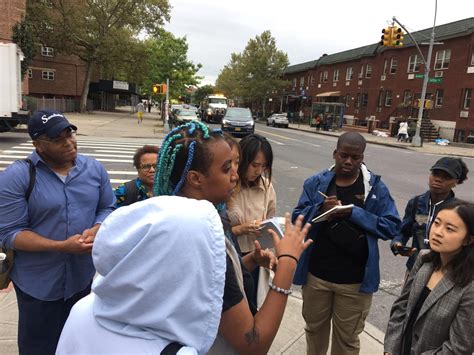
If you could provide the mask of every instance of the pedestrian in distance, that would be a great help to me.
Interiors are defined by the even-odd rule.
[[[408,124],[405,120],[401,122],[400,121],[398,132],[397,142],[398,141],[406,142],[408,139]]]
[[[156,172],[157,160],[159,151],[159,147],[150,145],[145,145],[137,150],[133,158],[133,166],[137,169],[138,177],[119,186],[114,191],[116,199],[116,207],[126,206],[138,201],[141,201],[153,196],[153,184]]]
[[[253,314],[246,299],[246,281],[243,276],[243,267],[252,269],[258,266],[268,265],[269,261],[264,255],[254,252],[240,259],[231,241],[226,238],[226,261],[225,282],[222,311],[217,339],[208,354],[267,353],[280,325],[290,290],[292,277],[300,254],[312,241],[302,242],[310,226],[302,226],[302,216],[298,218],[294,226],[290,222],[287,215],[285,237],[281,240],[273,233],[276,253],[279,259],[274,279],[264,303],[257,313]],[[176,195],[198,200],[207,200],[219,208],[228,201],[237,186],[238,174],[233,165],[231,148],[224,138],[221,131],[209,131],[208,127],[200,122],[193,121],[172,130],[164,139],[159,156],[158,176],[155,180],[155,196]],[[222,231],[222,225],[220,221],[214,227]]]
[[[428,178],[428,182],[429,190],[422,194],[415,196],[409,200],[406,206],[399,236],[395,236],[391,244],[392,252],[396,255],[400,255],[408,257],[407,264],[407,277],[414,264],[419,250],[429,248],[426,242],[428,239],[428,232],[439,210],[442,209],[443,205],[449,203],[455,199],[455,195],[453,190],[458,184],[462,184],[467,179],[468,169],[462,158],[444,157],[436,161],[430,170],[431,172]],[[411,237],[412,241],[411,248],[406,246]]]
[[[411,144],[414,136],[415,136],[417,127],[417,120],[414,120],[409,123],[409,124],[407,132],[408,132],[408,140]]]
[[[153,105],[152,101],[150,100],[152,99],[148,100],[147,106],[148,108],[148,112],[151,113],[151,109]]]
[[[15,258],[14,265],[10,275],[14,285],[19,310],[18,333],[18,348],[21,355],[39,354],[43,355],[54,354],[61,331],[71,308],[77,301],[88,294],[95,271],[91,256],[91,251],[96,233],[104,219],[113,211],[115,200],[107,173],[103,166],[95,160],[77,153],[76,131],[77,127],[68,122],[65,116],[58,111],[42,110],[34,113],[28,122],[28,131],[35,149],[29,157],[29,162],[17,161],[0,174],[0,243],[7,248],[14,250]],[[33,187],[28,197],[27,192],[30,182]]]
[[[429,229],[429,240],[430,250],[421,250],[399,297],[392,306],[390,318],[385,335],[384,350],[386,355],[395,354],[407,355],[416,354],[451,354],[468,355],[474,352],[474,212],[474,204],[459,200],[455,200],[442,206]]]
[[[222,308],[226,262],[225,239],[216,209],[209,201],[173,196],[161,196],[118,209],[107,218],[96,237],[93,250],[93,258],[98,274],[93,284],[93,292],[74,306],[63,330],[56,355],[79,354],[83,355],[96,354],[172,354],[189,355],[206,354],[216,338]]]
[[[314,242],[303,254],[297,268],[294,284],[303,285],[303,315],[306,325],[307,354],[326,354],[329,344],[329,339],[332,319],[332,338],[331,353],[335,355],[358,354],[360,350],[359,334],[363,331],[366,318],[370,308],[373,293],[377,291],[380,280],[378,239],[387,240],[399,233],[400,221],[394,202],[387,188],[379,176],[370,171],[363,162],[366,142],[361,134],[354,132],[346,132],[340,136],[333,154],[335,165],[312,176],[304,182],[303,191],[293,214],[293,219],[302,214],[309,223],[316,217],[337,206],[346,205],[346,209],[341,209],[332,214],[328,220],[314,223],[308,235]]]
[[[238,171],[240,182],[239,186],[227,204],[227,208],[233,234],[237,240],[241,253],[245,255],[254,251],[256,238],[261,235],[260,224],[264,220],[274,217],[276,212],[276,194],[272,182],[272,170],[273,154],[271,145],[265,137],[257,134],[251,134],[242,139],[239,143],[241,152]],[[268,289],[269,273],[268,269],[256,269],[253,274],[255,290],[257,290],[256,297],[252,301],[259,307],[265,298]],[[261,273],[262,280],[258,281]]]
[[[143,102],[140,100],[136,106],[137,112],[138,124],[140,124],[143,120],[143,113],[145,112],[145,108]]]

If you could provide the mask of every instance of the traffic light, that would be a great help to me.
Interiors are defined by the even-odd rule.
[[[383,46],[390,47],[392,35],[392,27],[390,26],[382,30],[383,35],[381,37],[381,41],[378,43]]]
[[[167,85],[165,84],[155,84],[152,89],[154,94],[166,94],[167,90]]]
[[[392,47],[399,47],[403,46],[403,40],[404,38],[402,29],[396,26],[392,27],[391,46]]]

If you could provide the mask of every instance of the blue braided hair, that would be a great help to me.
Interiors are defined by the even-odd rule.
[[[192,121],[175,128],[168,133],[163,140],[158,159],[157,170],[154,182],[153,193],[155,196],[166,195],[177,195],[185,184],[187,175],[190,170],[195,170],[206,174],[212,162],[212,154],[207,147],[208,142],[217,139],[223,139],[222,131],[210,131],[206,125],[198,121]]]

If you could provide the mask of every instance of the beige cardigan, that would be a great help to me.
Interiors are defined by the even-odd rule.
[[[227,206],[230,223],[232,227],[238,225],[258,219],[263,220],[274,217],[276,212],[276,195],[273,184],[263,177],[258,185],[250,188],[246,187],[242,187],[237,193],[233,195]],[[257,236],[253,234],[243,234],[236,237],[242,252],[247,253],[254,250],[254,242]]]

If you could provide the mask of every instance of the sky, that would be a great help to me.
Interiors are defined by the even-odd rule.
[[[230,61],[231,53],[243,51],[249,40],[267,30],[271,31],[279,49],[287,53],[291,65],[317,59],[324,53],[330,54],[379,42],[382,29],[391,23],[393,15],[411,32],[433,27],[435,11],[435,0],[400,0],[396,1],[352,0],[332,0],[326,1],[308,0],[170,0],[172,8],[170,21],[164,27],[178,37],[186,36],[189,45],[188,58],[195,63],[201,63],[203,67],[198,74],[204,77],[200,85],[213,84],[224,66]],[[437,0],[436,25],[448,23],[474,16],[474,0]]]

